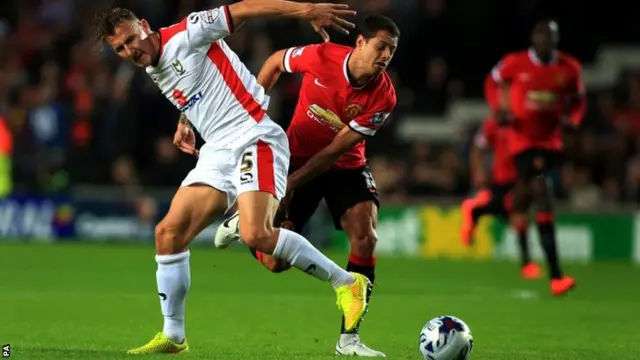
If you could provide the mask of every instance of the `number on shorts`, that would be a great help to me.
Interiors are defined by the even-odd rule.
[[[243,173],[248,173],[252,170],[253,166],[253,155],[251,151],[247,151],[242,155],[240,172]]]
[[[368,189],[371,190],[375,191],[376,190],[376,186],[375,182],[371,173],[368,169],[364,169],[362,172],[362,174],[365,178],[366,184]]]

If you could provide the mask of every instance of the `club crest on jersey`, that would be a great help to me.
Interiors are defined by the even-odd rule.
[[[558,74],[556,77],[556,81],[557,85],[562,87],[563,86],[566,84],[567,80],[565,75],[563,74]]]
[[[179,60],[180,59],[177,59],[172,62],[171,66],[174,72],[179,76],[181,76],[185,74],[186,72],[183,65],[182,64]]]
[[[345,110],[344,109],[345,114],[348,118],[352,119],[356,117],[362,112],[363,108],[361,105],[354,103],[346,105]]]
[[[172,92],[172,97],[176,102],[178,106],[178,110],[184,112],[190,108],[200,100],[203,96],[202,92],[197,93],[189,98],[186,97],[182,91],[178,89],[174,89],[173,94]]]

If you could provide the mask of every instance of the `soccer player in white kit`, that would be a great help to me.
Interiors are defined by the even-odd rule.
[[[287,261],[296,267],[332,284],[337,294],[339,308],[345,316],[345,327],[354,328],[367,310],[368,279],[360,274],[347,272],[326,257],[301,236],[289,230],[272,228],[273,218],[280,200],[285,195],[289,156],[288,142],[285,132],[267,116],[268,97],[255,78],[222,39],[246,20],[263,17],[294,17],[306,20],[327,40],[326,26],[345,32],[354,25],[340,17],[355,14],[346,5],[299,3],[277,0],[247,0],[227,6],[193,13],[178,23],[154,32],[145,20],[139,19],[128,9],[117,8],[103,14],[98,20],[98,35],[122,58],[144,68],[166,97],[187,117],[206,142],[199,151],[195,149],[193,130],[183,122],[179,123],[176,135],[176,144],[194,154],[199,154],[199,160],[175,194],[167,214],[157,226],[155,233],[158,290],[164,322],[163,330],[144,346],[127,351],[131,354],[176,353],[188,350],[185,332],[185,300],[190,284],[189,255],[188,245],[197,234],[219,217],[237,200],[238,205],[240,233],[247,245]]]

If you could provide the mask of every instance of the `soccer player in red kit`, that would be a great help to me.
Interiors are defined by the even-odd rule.
[[[529,50],[507,54],[492,71],[492,78],[498,86],[499,108],[494,114],[498,122],[512,128],[510,144],[510,151],[514,158],[518,176],[513,192],[513,210],[524,217],[531,202],[527,199],[530,195],[537,209],[536,221],[542,244],[548,262],[551,281],[550,286],[553,295],[562,295],[575,287],[575,278],[563,275],[560,268],[557,251],[552,200],[552,190],[547,177],[548,173],[557,166],[562,147],[561,133],[563,125],[579,126],[584,113],[585,105],[584,89],[581,77],[581,66],[575,58],[556,49],[559,39],[557,23],[551,21],[544,21],[536,24],[532,33],[532,46]]]
[[[527,236],[528,224],[525,217],[513,216],[511,202],[512,190],[517,178],[517,173],[509,149],[510,127],[500,127],[494,119],[488,117],[474,138],[470,156],[470,168],[473,181],[476,186],[480,187],[479,191],[472,197],[464,200],[461,207],[463,218],[461,230],[461,239],[465,245],[472,245],[474,230],[480,218],[485,215],[494,215],[503,220],[510,221],[518,236],[518,241],[522,263],[521,274],[525,279],[534,279],[541,276],[541,271],[539,265],[531,260]],[[490,180],[484,165],[484,155],[487,150],[492,150],[493,156]]]
[[[378,200],[376,187],[365,156],[365,139],[375,135],[396,106],[396,93],[390,77],[385,71],[396,50],[400,34],[397,25],[387,17],[374,15],[364,19],[354,47],[325,43],[291,48],[278,51],[267,60],[259,73],[258,80],[268,92],[283,72],[304,74],[295,113],[287,132],[291,153],[291,160],[287,194],[275,222],[296,232],[301,232],[323,198],[332,216],[335,227],[346,232],[351,246],[347,269],[365,274],[373,285],[375,278],[375,250]],[[338,355],[353,355],[371,357],[384,357],[384,353],[369,348],[360,341],[358,327],[348,332],[343,327],[334,352]],[[251,248],[253,255],[271,271],[278,272],[288,269],[289,265],[283,261]],[[223,247],[235,239],[229,228],[234,229],[236,221],[232,219],[227,225],[221,225],[216,236],[216,246]]]

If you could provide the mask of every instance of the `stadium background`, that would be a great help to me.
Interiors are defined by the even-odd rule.
[[[399,103],[390,123],[369,144],[369,154],[383,205],[380,215],[380,252],[461,257],[516,256],[512,234],[495,220],[484,221],[478,246],[468,251],[457,242],[458,200],[474,190],[467,169],[469,141],[488,112],[482,101],[482,79],[505,52],[526,48],[533,23],[546,16],[559,21],[562,49],[578,57],[584,65],[589,104],[583,128],[566,136],[566,162],[553,179],[561,210],[558,219],[561,254],[572,259],[640,259],[635,210],[640,200],[640,76],[635,66],[640,63],[640,29],[633,23],[638,11],[623,1],[609,1],[606,13],[597,6],[576,1],[372,0],[348,1],[361,14],[382,13],[393,17],[402,30],[401,44],[389,70],[397,87]],[[0,80],[1,152],[0,189],[4,198],[0,203],[0,235],[6,239],[41,239],[152,241],[153,226],[165,211],[174,189],[196,161],[180,152],[170,143],[178,115],[143,72],[121,63],[108,48],[102,49],[93,41],[92,14],[115,4],[129,7],[156,27],[167,26],[194,10],[220,5],[223,1],[178,1],[144,0],[119,1],[25,0],[0,3]],[[273,50],[321,40],[308,25],[294,20],[252,21],[227,40],[254,74]],[[295,104],[300,78],[286,75],[271,94],[270,115],[285,127]],[[321,211],[307,233],[316,244],[345,246],[344,238],[332,231],[326,215]],[[333,34],[333,41],[349,44],[354,38]],[[211,229],[206,230],[198,240],[210,241]]]
[[[394,18],[402,30],[400,47],[391,67],[400,100],[391,122],[369,143],[371,161],[383,204],[380,214],[375,294],[362,331],[363,341],[394,359],[417,359],[418,332],[427,320],[443,313],[459,316],[471,326],[476,340],[472,360],[557,360],[638,360],[637,325],[640,321],[638,276],[640,257],[640,158],[638,154],[640,127],[640,44],[639,9],[633,2],[609,0],[605,3],[573,0],[350,0],[360,14],[383,13]],[[130,7],[156,27],[168,25],[191,11],[221,4],[217,1],[169,0],[1,0],[0,5],[0,341],[2,354],[21,359],[122,359],[124,350],[144,342],[161,324],[154,276],[153,227],[166,210],[170,197],[195,160],[178,152],[170,142],[178,115],[144,74],[118,62],[108,49],[102,50],[92,42],[92,14],[117,3]],[[467,170],[469,141],[479,122],[488,114],[481,97],[483,77],[505,52],[527,47],[530,29],[543,15],[559,20],[562,48],[583,61],[590,104],[583,129],[567,136],[567,161],[553,179],[560,202],[557,219],[560,251],[567,273],[576,277],[579,287],[565,299],[551,298],[547,280],[525,281],[518,274],[514,235],[494,219],[482,220],[474,248],[463,248],[458,239],[459,199],[473,190]],[[191,252],[192,287],[189,294],[187,326],[192,359],[267,360],[286,359],[331,360],[340,319],[328,286],[294,270],[276,276],[262,269],[246,251],[217,251],[212,248],[211,227],[197,239],[201,246]],[[274,19],[249,23],[227,40],[255,74],[269,53],[280,48],[320,41],[307,24]],[[340,264],[346,263],[346,242],[331,227],[325,212],[320,211],[305,234]],[[299,78],[287,75],[272,93],[271,115],[285,126],[296,100]],[[534,226],[530,231],[534,257],[541,257]],[[335,42],[350,43],[354,39],[333,35]]]

